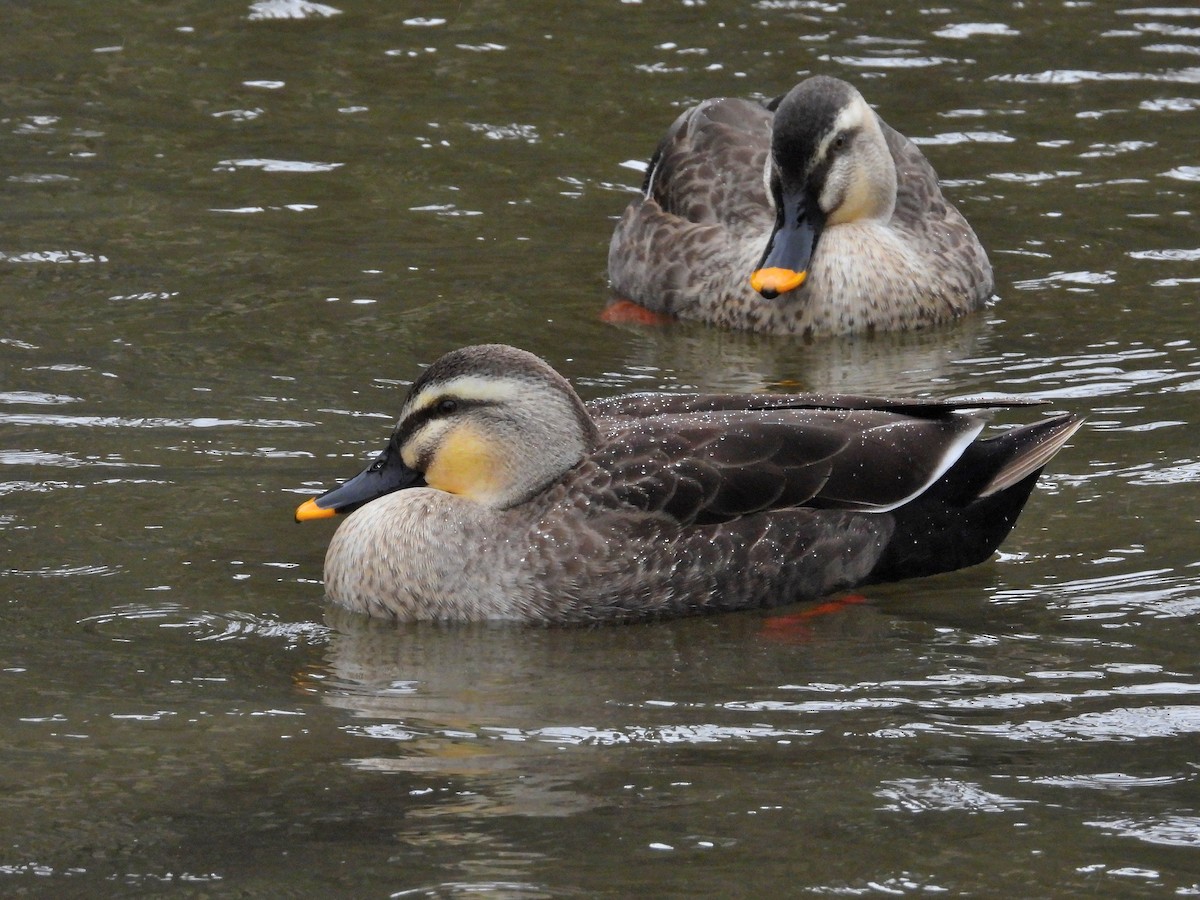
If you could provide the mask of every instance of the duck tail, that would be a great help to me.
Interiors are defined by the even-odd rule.
[[[982,498],[1004,491],[1024,480],[1031,474],[1037,474],[1074,434],[1084,422],[1083,418],[1065,414],[1024,426],[1015,428],[995,438],[981,442],[985,445],[997,445],[995,452],[1002,463],[978,495]]]
[[[917,498],[892,512],[896,531],[869,579],[875,583],[947,572],[984,562],[992,555],[1012,529],[1044,466],[1065,444],[1084,422],[1081,417],[1065,414],[1027,425],[1015,427],[993,438],[973,442],[946,473]]]

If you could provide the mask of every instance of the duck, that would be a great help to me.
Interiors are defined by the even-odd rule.
[[[629,394],[583,402],[566,378],[534,353],[495,343],[452,350],[428,366],[412,383],[386,447],[357,476],[296,508],[298,523],[344,514],[323,560],[325,592],[332,603],[366,615],[403,621],[512,621],[530,624],[594,624],[628,622],[797,603],[856,586],[943,573],[985,561],[1010,532],[1043,467],[1083,422],[1067,412],[979,438],[991,411],[1029,401],[884,399],[832,394]]]
[[[840,79],[818,74],[766,104],[734,98],[708,99],[680,114],[652,155],[639,195],[627,206],[610,239],[607,273],[614,299],[669,318],[697,320],[725,328],[813,338],[875,331],[912,329],[942,323],[985,307],[993,296],[994,278],[988,256],[966,218],[943,196],[935,170],[916,146],[877,115],[855,87]]]

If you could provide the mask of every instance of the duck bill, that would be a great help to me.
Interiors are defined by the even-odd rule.
[[[824,223],[824,217],[814,203],[808,202],[802,193],[783,198],[781,211],[759,266],[750,278],[752,288],[768,300],[799,288],[806,280],[814,251]]]
[[[390,444],[367,468],[338,487],[319,497],[311,499],[300,505],[295,512],[295,521],[301,522],[350,513],[373,500],[390,493],[407,488],[423,486],[425,482],[422,473],[407,466],[396,449]]]

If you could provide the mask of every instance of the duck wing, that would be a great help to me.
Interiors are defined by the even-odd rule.
[[[966,295],[973,294],[978,304],[991,297],[994,287],[991,265],[982,246],[971,227],[955,206],[945,199],[935,170],[913,142],[880,120],[880,124],[897,169],[897,198],[891,222],[892,226],[913,236],[911,246],[923,248],[926,256],[937,263],[949,279],[958,272],[959,282],[958,289]]]
[[[688,415],[664,415],[634,420],[616,429],[590,459],[607,477],[606,493],[614,504],[665,515],[684,526],[714,524],[758,513],[802,507],[878,512],[890,511],[923,492],[958,460],[983,427],[982,417],[965,415],[909,416],[878,409],[783,409],[775,410],[730,410]]]
[[[919,224],[922,218],[932,213],[940,215],[945,204],[937,173],[917,146],[908,138],[890,126],[880,118],[879,123],[895,165],[897,176],[897,198],[893,220],[908,226]]]
[[[770,146],[772,114],[759,104],[733,98],[719,98],[705,101],[683,113],[672,125],[651,158],[642,188],[643,197],[654,201],[666,212],[696,224],[720,224],[735,226],[744,223],[758,224],[771,218],[762,175]]]
[[[686,316],[705,299],[746,291],[744,285],[775,221],[761,177],[770,143],[771,114],[757,104],[735,99],[714,99],[686,111],[676,120],[652,157],[640,195],[629,204],[615,228],[609,245],[608,274],[614,294],[654,311]]]
[[[869,409],[929,417],[973,410],[1011,408],[1044,405],[1042,400],[1011,397],[991,398],[930,399],[926,398],[887,398],[835,393],[774,394],[770,393],[688,394],[657,392],[642,392],[589,400],[586,405],[592,416],[598,420],[620,421],[672,414],[683,415],[718,411],[754,411],[788,409]]]

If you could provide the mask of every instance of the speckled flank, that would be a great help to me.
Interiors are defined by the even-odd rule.
[[[781,105],[780,119],[761,105],[734,99],[709,100],[686,112],[672,125],[655,154],[642,195],[625,209],[610,242],[608,269],[613,293],[655,311],[735,329],[814,336],[923,327],[980,309],[993,293],[992,271],[985,252],[965,218],[942,195],[936,173],[915,145],[862,106],[874,125],[857,133],[846,152],[844,165],[860,188],[877,179],[886,186],[895,167],[894,211],[882,218],[867,217],[828,225],[820,235],[806,282],[798,289],[768,301],[750,287],[750,279],[771,237],[777,216],[763,182],[774,133],[778,151],[801,157],[774,160],[773,169],[819,196],[830,170],[829,138],[841,112],[862,99],[850,85],[835,79],[822,78],[800,83]],[[779,134],[784,125],[796,134]]]
[[[862,583],[932,574],[982,562],[1010,530],[1041,468],[1079,426],[1072,416],[1053,417],[979,441],[984,415],[957,404],[818,395],[629,395],[582,405],[563,378],[531,354],[495,345],[451,354],[430,368],[413,390],[456,401],[434,428],[401,420],[395,432],[406,442],[437,441],[463,427],[493,443],[508,482],[482,501],[421,486],[388,493],[352,512],[335,534],[326,557],[326,591],[333,602],[373,616],[446,620],[508,619],[530,622],[612,622],[790,603]],[[450,384],[477,391],[485,400],[445,393]],[[417,416],[428,418],[428,407],[409,398]],[[488,387],[491,378],[504,379],[504,392]],[[484,364],[473,371],[470,358],[482,355]]]

